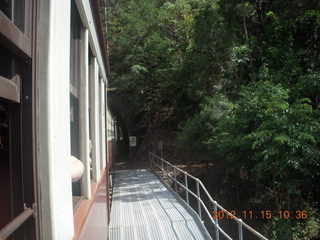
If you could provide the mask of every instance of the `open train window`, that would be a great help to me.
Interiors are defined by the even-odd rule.
[[[0,33],[0,141],[0,230],[9,224],[14,224],[14,219],[26,210],[24,208],[33,208],[35,202],[36,190],[34,179],[35,174],[34,165],[35,160],[34,155],[34,102],[33,98],[34,88],[34,82],[32,74],[32,38],[33,4],[33,0],[0,0],[0,20],[1,24]],[[21,226],[6,238],[12,240],[17,239],[21,240],[36,239],[36,219],[30,216]]]
[[[2,45],[0,45],[0,53],[1,51],[0,58],[0,67],[1,65],[0,72],[0,76],[4,77],[8,79],[11,79],[12,75],[12,67],[11,69],[12,64],[12,60],[13,56],[9,50],[7,49]]]
[[[93,144],[92,140],[93,138],[93,126],[92,128],[93,122],[93,115],[92,117],[93,111],[92,93],[91,89],[93,88],[94,74],[94,70],[93,59],[94,57],[91,49],[89,46],[88,51],[88,57],[89,75],[89,80],[88,84],[89,90],[89,128],[90,148],[90,156],[91,160],[90,173],[90,181],[92,182],[94,181],[93,174],[92,162],[93,156],[92,148]]]
[[[22,66],[21,60],[9,51],[6,47],[1,44],[0,45],[0,52],[2,53],[0,56],[0,82],[1,86],[0,91],[0,97],[17,102],[20,102],[20,88],[21,84]]]
[[[70,128],[71,150],[71,155],[80,160],[80,145],[79,136],[80,132],[79,121],[79,83],[81,75],[81,65],[83,58],[81,54],[81,50],[83,46],[83,41],[81,32],[83,27],[79,13],[76,6],[75,1],[71,1],[71,25],[70,34],[71,38],[70,43]],[[81,179],[72,183],[73,205],[75,210],[77,206],[79,201],[82,197],[81,186]]]
[[[12,81],[4,77],[0,76],[0,192],[1,196],[0,201],[0,230],[11,222],[16,217],[24,211],[26,207],[32,208],[35,201],[35,188],[33,175],[34,175],[33,139],[32,100],[31,102],[32,90],[32,78],[30,72],[31,66],[18,62],[14,64],[19,66],[20,71],[15,71],[21,81],[21,88],[18,89],[16,84],[12,85]],[[7,239],[35,239],[35,219],[31,217]],[[8,65],[0,66],[1,73],[5,72],[4,66],[7,67]],[[22,101],[20,99],[20,95],[29,98]],[[13,59],[8,58],[8,62]]]
[[[9,116],[7,111],[5,102],[0,101],[0,181],[1,187],[0,210],[1,213],[0,218],[0,229],[4,227],[12,218],[11,210],[12,206],[11,199],[11,193],[10,160],[10,149],[9,126]]]

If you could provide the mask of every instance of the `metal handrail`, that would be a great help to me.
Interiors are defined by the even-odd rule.
[[[34,210],[30,208],[26,208],[26,209],[9,223],[4,227],[0,230],[0,239],[5,239],[8,237],[13,233],[27,220],[34,214]]]
[[[242,221],[242,219],[236,217],[220,205],[215,201],[214,201],[205,187],[201,181],[197,178],[179,168],[160,157],[150,152],[150,158],[151,166],[154,165],[158,167],[165,175],[174,181],[174,191],[177,192],[177,184],[182,187],[185,191],[186,201],[188,205],[190,205],[189,200],[189,193],[197,199],[198,216],[201,220],[202,218],[201,205],[215,228],[215,235],[217,240],[219,240],[219,232],[227,238],[227,239],[232,240],[232,238],[226,233],[224,231],[219,225],[218,216],[214,221],[211,214],[201,198],[200,193],[200,186],[203,191],[206,195],[211,203],[214,205],[214,210],[216,213],[218,209],[222,211],[230,217],[229,219],[234,220],[238,225],[238,232],[239,240],[243,240],[243,227],[245,228],[260,239],[267,240],[268,239],[248,225]],[[197,192],[195,193],[189,189],[188,184],[188,177],[194,180],[196,183]],[[177,171],[183,174],[185,183],[184,184],[180,183],[177,179]],[[164,169],[170,166],[173,170],[173,177],[169,172]],[[163,180],[165,178],[162,176]],[[160,161],[160,164],[157,163]]]

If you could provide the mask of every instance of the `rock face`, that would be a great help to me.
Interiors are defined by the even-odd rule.
[[[71,174],[72,182],[77,182],[82,176],[84,172],[84,166],[82,162],[80,160],[73,156],[70,157],[71,163]]]

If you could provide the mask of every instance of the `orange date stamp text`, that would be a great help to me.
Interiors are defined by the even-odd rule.
[[[240,218],[245,220],[248,219],[250,220],[255,219],[267,219],[267,220],[271,219],[275,217],[282,219],[295,219],[300,220],[309,218],[308,217],[308,212],[305,210],[286,210],[274,211],[268,210],[254,211],[250,210],[240,211],[228,211],[218,210],[212,212],[212,219],[233,219]]]

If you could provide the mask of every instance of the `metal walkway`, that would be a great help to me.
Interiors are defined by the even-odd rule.
[[[206,230],[197,216],[193,216],[181,203],[162,183],[154,174],[146,170],[125,170],[116,172],[113,194],[113,200],[111,212],[111,218],[109,226],[109,240],[190,240],[194,239],[198,240],[207,239],[211,239],[208,235]]]

